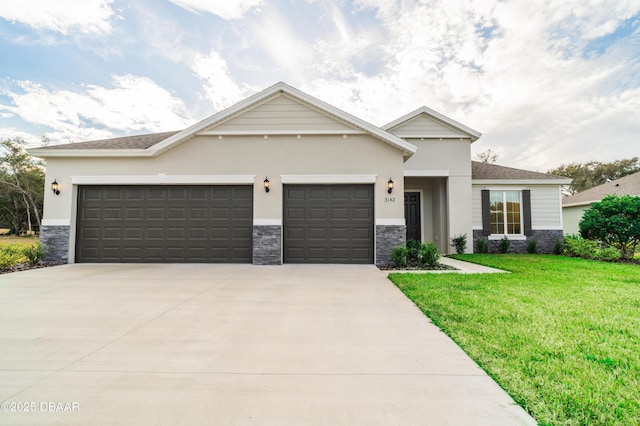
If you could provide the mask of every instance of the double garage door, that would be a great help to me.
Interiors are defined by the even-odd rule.
[[[169,263],[192,262],[250,263],[252,259],[253,205],[253,186],[210,186],[195,185],[191,186],[80,186],[78,194],[78,207],[76,237],[76,262],[165,262]],[[374,238],[373,185],[285,185],[283,197],[283,262],[288,263],[373,263]]]
[[[192,263],[201,262],[248,263],[252,259],[253,186],[80,186],[78,194],[78,205],[76,247],[76,262],[109,262],[113,263],[142,262]]]

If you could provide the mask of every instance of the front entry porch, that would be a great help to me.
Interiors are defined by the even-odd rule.
[[[404,203],[406,227],[407,232],[406,236],[407,240],[412,239],[423,241],[433,241],[441,252],[445,254],[449,253],[448,216],[447,181],[447,177],[405,177],[404,186]]]

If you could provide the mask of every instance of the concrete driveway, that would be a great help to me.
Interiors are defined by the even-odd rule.
[[[102,265],[76,264],[0,276],[0,424],[120,425],[124,424],[321,425],[465,425],[536,424],[483,371],[440,331],[374,266],[313,265],[266,267],[243,265]]]

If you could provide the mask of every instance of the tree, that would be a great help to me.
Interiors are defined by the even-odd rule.
[[[622,196],[608,195],[599,202],[593,203],[591,207],[585,211],[579,225],[580,232],[583,238],[599,240],[620,250],[622,257],[627,258],[633,257],[636,248],[640,240],[640,196],[632,196],[626,195]]]
[[[494,151],[489,148],[485,150],[478,153],[474,156],[474,160],[484,163],[491,164],[495,163],[498,159],[498,154]]]
[[[18,139],[10,140],[8,139],[0,143],[0,222],[11,225],[13,232],[32,231],[40,228],[44,193],[44,169],[42,163],[33,159],[26,151],[23,146],[24,142]]]
[[[548,171],[547,173],[566,177],[573,179],[572,183],[568,186],[567,191],[572,195],[605,183],[634,173],[640,171],[640,165],[638,156],[633,158],[614,161],[610,163],[604,163],[597,161],[593,161],[582,164],[576,163],[563,164],[556,168]]]

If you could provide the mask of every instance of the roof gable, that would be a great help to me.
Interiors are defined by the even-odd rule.
[[[424,106],[389,123],[381,128],[402,138],[469,138],[472,142],[478,139],[482,134],[470,128],[425,106]]]
[[[284,83],[280,82],[262,91],[185,129],[144,148],[114,148],[107,146],[95,146],[91,148],[77,149],[70,144],[58,149],[44,148],[36,148],[29,150],[30,154],[40,157],[85,157],[94,156],[117,157],[154,157],[198,135],[218,135],[231,134],[238,135],[265,134],[338,134],[361,133],[368,134],[402,151],[405,156],[410,156],[418,150],[416,146],[388,132],[298,90]],[[287,122],[280,124],[268,117],[264,121],[253,124],[253,129],[247,129],[247,123],[257,119],[254,115],[266,114],[269,110],[277,109],[276,104],[283,108],[296,108],[301,117],[289,117]],[[307,129],[300,129],[296,127],[305,119],[311,120]]]
[[[563,199],[563,206],[586,205],[602,200],[606,195],[623,195],[640,196],[640,171],[633,174],[608,182]]]
[[[254,132],[264,134],[265,132],[298,131],[323,133],[334,132],[338,133],[344,131],[350,132],[357,130],[363,131],[354,126],[320,111],[308,104],[304,104],[285,93],[278,93],[253,107],[218,124],[215,124],[204,130],[220,134],[225,133],[231,134],[235,133],[244,134]]]

